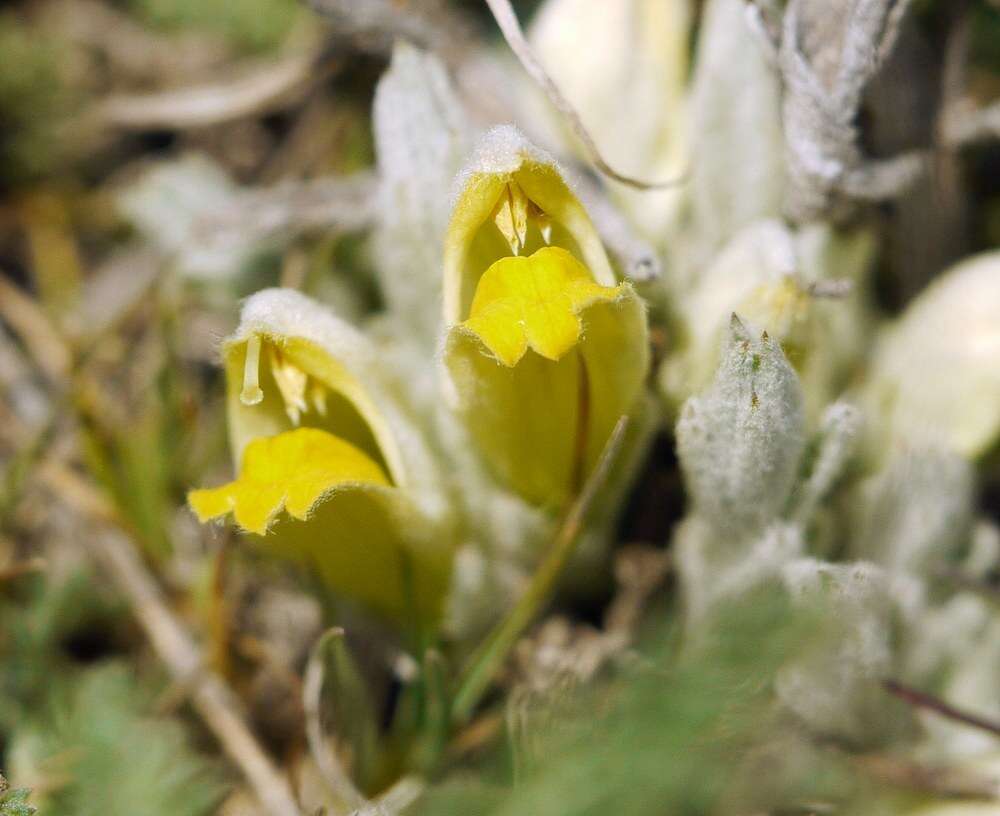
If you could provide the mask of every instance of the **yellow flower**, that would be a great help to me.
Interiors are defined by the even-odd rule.
[[[446,242],[444,278],[445,316],[449,329],[443,354],[453,404],[490,466],[507,485],[532,503],[555,508],[574,494],[593,468],[618,418],[635,408],[649,365],[646,316],[642,303],[628,283],[617,284],[600,241],[584,209],[566,185],[553,162],[528,144],[515,129],[504,127],[488,133],[462,180]]]
[[[366,339],[304,296],[291,291],[271,290],[256,294],[245,306],[239,330],[224,346],[230,440],[239,474],[235,481],[221,487],[191,491],[188,503],[203,522],[229,515],[266,551],[292,560],[317,573],[331,588],[394,620],[433,623],[439,620],[450,573],[452,552],[445,501],[434,491],[440,482],[422,440],[377,380],[378,361]]]
[[[889,422],[893,434],[912,444],[946,448],[973,460],[995,449],[1000,435],[1000,251],[991,251],[968,258],[945,272],[912,301],[897,321],[881,329],[864,395],[874,416]]]

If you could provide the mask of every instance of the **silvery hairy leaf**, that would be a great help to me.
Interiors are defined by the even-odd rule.
[[[702,252],[717,247],[750,222],[780,215],[784,176],[779,79],[764,50],[748,28],[747,5],[743,0],[710,0],[703,14],[690,102],[691,158],[690,194]]]
[[[452,181],[461,166],[470,144],[471,129],[443,65],[436,57],[401,41],[394,49],[391,65],[377,86],[373,114],[379,182],[379,212],[374,244],[381,286],[390,310],[430,342],[435,338],[440,323],[442,246],[450,215]]]
[[[118,205],[125,217],[144,233],[159,251],[170,258],[181,275],[205,281],[223,281],[242,273],[253,258],[268,250],[281,249],[303,234],[357,231],[368,227],[372,222],[374,187],[371,175],[367,171],[344,177],[327,176],[303,181],[287,180],[266,188],[243,188],[235,184],[218,164],[198,153],[156,165],[119,193]]]
[[[206,157],[190,155],[177,161],[163,164],[149,170],[119,194],[118,205],[125,217],[152,240],[160,251],[176,258],[182,272],[196,278],[224,278],[236,273],[247,256],[249,248],[245,242],[226,247],[206,246],[204,241],[193,241],[198,222],[207,214],[230,205],[237,193],[236,186],[218,165]]]
[[[823,415],[816,445],[816,453],[807,478],[798,486],[794,498],[793,517],[805,524],[843,475],[846,467],[856,449],[862,418],[858,409],[849,403],[839,402],[828,407]]]
[[[857,120],[864,89],[895,43],[899,25],[909,5],[907,0],[838,0],[837,4],[822,0],[791,0],[786,8],[781,29],[779,60],[784,89],[783,112],[789,185],[785,211],[798,222],[843,215],[854,199],[877,200],[893,197],[907,187],[923,169],[923,159],[912,153],[881,160],[868,159],[861,150]]]
[[[870,479],[861,489],[861,508],[852,547],[855,556],[873,561],[891,570],[926,574],[958,559],[971,531],[973,504],[973,472],[967,461],[955,454],[940,450],[907,450],[893,457],[883,471]]]
[[[911,710],[887,697],[881,681],[893,675],[901,661],[895,645],[908,611],[905,596],[910,588],[895,586],[889,576],[877,566],[863,562],[835,564],[803,558],[785,566],[782,580],[798,606],[822,610],[822,624],[809,646],[780,669],[775,687],[779,699],[812,733],[846,742],[857,747],[874,747],[912,733],[914,722]]]
[[[682,584],[686,619],[689,629],[703,629],[719,605],[736,600],[778,577],[784,565],[803,555],[804,542],[801,528],[794,523],[777,522],[769,526],[757,537],[738,548],[731,547],[726,540],[720,538],[715,528],[697,516],[689,516],[677,529],[672,545],[676,568]]]

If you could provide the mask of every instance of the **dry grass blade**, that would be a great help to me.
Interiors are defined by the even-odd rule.
[[[411,0],[405,3],[394,0],[304,0],[311,8],[331,21],[338,40],[349,39],[359,50],[388,54],[397,38],[407,40],[427,50],[434,51],[453,64],[461,62],[474,38],[474,33],[466,20],[449,5],[431,0]]]
[[[318,55],[314,52],[295,55],[257,67],[233,80],[148,94],[122,94],[109,97],[97,109],[96,116],[99,123],[109,127],[136,130],[156,128],[181,129],[199,128],[286,108],[298,101],[311,83],[322,77],[322,72],[315,71]]]
[[[1000,794],[996,780],[984,775],[974,774],[951,768],[931,766],[909,762],[893,756],[868,754],[852,759],[858,768],[880,782],[893,786],[950,798],[995,800]]]
[[[318,639],[310,655],[303,680],[303,706],[306,723],[306,733],[310,751],[334,797],[349,809],[363,808],[368,802],[355,786],[333,750],[323,732],[321,704],[325,673],[326,654],[331,643],[344,637],[344,629],[337,627],[328,630]]]
[[[903,684],[890,678],[883,683],[885,689],[891,694],[916,707],[932,711],[943,717],[992,734],[1000,738],[1000,723],[961,710],[941,699]]]
[[[0,317],[21,339],[25,347],[39,368],[50,382],[57,385],[63,384],[71,368],[72,354],[57,329],[41,309],[37,302],[4,277],[0,275]]]
[[[208,214],[193,226],[194,237],[203,244],[215,247],[234,246],[245,240],[248,234],[262,240],[285,234],[293,236],[312,229],[333,229],[339,231],[360,230],[370,225],[375,217],[376,180],[372,174],[362,172],[346,177],[323,177],[302,182],[285,182],[270,188],[258,189],[240,193],[228,207]]]
[[[954,148],[967,146],[1000,138],[1000,101],[976,110],[968,100],[962,100],[943,112],[941,126],[942,140],[946,146]]]
[[[661,181],[650,181],[620,173],[608,164],[577,112],[545,70],[529,45],[509,0],[485,0],[491,11],[507,43],[531,78],[538,84],[552,103],[568,121],[574,133],[584,146],[592,163],[604,174],[621,183],[640,190],[655,190],[672,188],[683,182],[683,178]]]
[[[300,812],[289,784],[254,737],[241,712],[241,705],[236,695],[223,679],[205,667],[197,646],[169,608],[161,590],[142,562],[128,536],[107,524],[116,515],[101,495],[85,481],[66,468],[54,465],[40,472],[55,493],[82,514],[98,522],[91,540],[92,550],[104,565],[113,581],[128,600],[154,650],[178,685],[189,690],[192,705],[218,740],[229,757],[240,769],[267,812],[273,816],[297,816]],[[68,484],[72,484],[72,490],[63,490]]]
[[[587,515],[598,493],[604,486],[611,468],[621,450],[628,424],[628,417],[621,416],[604,447],[600,458],[562,522],[550,550],[537,568],[526,589],[511,611],[482,644],[470,660],[453,702],[452,720],[462,724],[470,717],[496,672],[518,639],[549,597],[557,580],[573,553]]]
[[[427,787],[422,780],[414,776],[407,776],[399,780],[377,800],[376,808],[392,816],[403,812],[417,801]]]
[[[108,529],[106,534],[94,536],[93,547],[120,588],[128,598],[153,647],[177,682],[190,686],[192,704],[234,762],[238,765],[261,802],[272,816],[295,816],[299,810],[287,781],[261,748],[241,715],[239,702],[235,694],[218,675],[203,668],[201,657],[194,642],[169,610],[156,583],[143,566],[131,543],[123,534]]]
[[[31,558],[26,560],[12,563],[4,567],[0,568],[0,584],[20,577],[24,575],[44,571],[47,567],[45,560],[40,558]]]
[[[79,301],[67,314],[63,322],[68,335],[72,337],[78,346],[94,341],[114,328],[138,306],[146,300],[151,290],[158,282],[161,269],[156,253],[143,249],[120,252],[94,270],[84,283]]]

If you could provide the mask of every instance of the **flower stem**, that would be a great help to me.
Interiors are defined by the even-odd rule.
[[[621,448],[628,421],[623,415],[618,421],[602,451],[599,461],[561,523],[550,550],[537,569],[526,589],[509,614],[494,630],[473,655],[459,685],[452,707],[452,722],[459,724],[467,721],[491,683],[494,676],[521,635],[550,597],[559,576],[575,550],[587,514]]]

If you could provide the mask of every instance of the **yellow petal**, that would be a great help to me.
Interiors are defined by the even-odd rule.
[[[363,604],[378,615],[407,627],[432,625],[440,621],[451,575],[452,549],[441,537],[440,528],[428,523],[415,508],[406,491],[374,485],[355,483],[338,488],[316,503],[305,522],[282,513],[266,536],[254,539],[254,543],[263,551],[298,564],[306,573],[317,576],[340,596]]]
[[[508,367],[516,365],[529,347],[546,359],[557,361],[578,344],[582,330],[579,312],[598,301],[611,301],[621,296],[621,287],[604,287],[594,282],[586,268],[567,251],[557,247],[546,247],[527,257],[507,257],[496,262],[482,275],[473,300],[469,318],[461,326],[475,334],[498,360]]]
[[[440,538],[440,529],[423,517],[404,490],[392,486],[383,469],[358,448],[320,429],[303,428],[251,441],[246,448],[239,478],[219,488],[191,491],[188,502],[202,522],[232,513],[238,525],[255,534],[255,545],[274,556],[293,561],[345,597],[359,601],[378,614],[398,622],[433,623],[439,620],[451,570],[451,546]]]
[[[312,428],[301,428],[275,436],[255,439],[246,448],[239,479],[218,488],[191,491],[188,501],[202,522],[232,512],[237,522],[248,531],[263,535],[278,513],[284,508],[292,517],[305,520],[316,501],[341,485],[362,483],[389,486],[389,481],[381,467],[353,445],[326,432]]]
[[[612,295],[568,299],[572,305],[563,311],[575,320],[573,333],[561,334],[554,329],[541,345],[550,353],[569,342],[569,351],[552,360],[529,348],[512,364],[518,337],[527,346],[530,337],[526,325],[510,330],[499,316],[494,324],[478,325],[471,320],[451,328],[443,357],[451,382],[455,409],[494,472],[506,485],[534,504],[555,508],[562,504],[592,470],[617,419],[635,408],[649,365],[646,316],[641,302],[628,283],[615,288],[596,287]],[[491,299],[495,283],[483,278]]]

